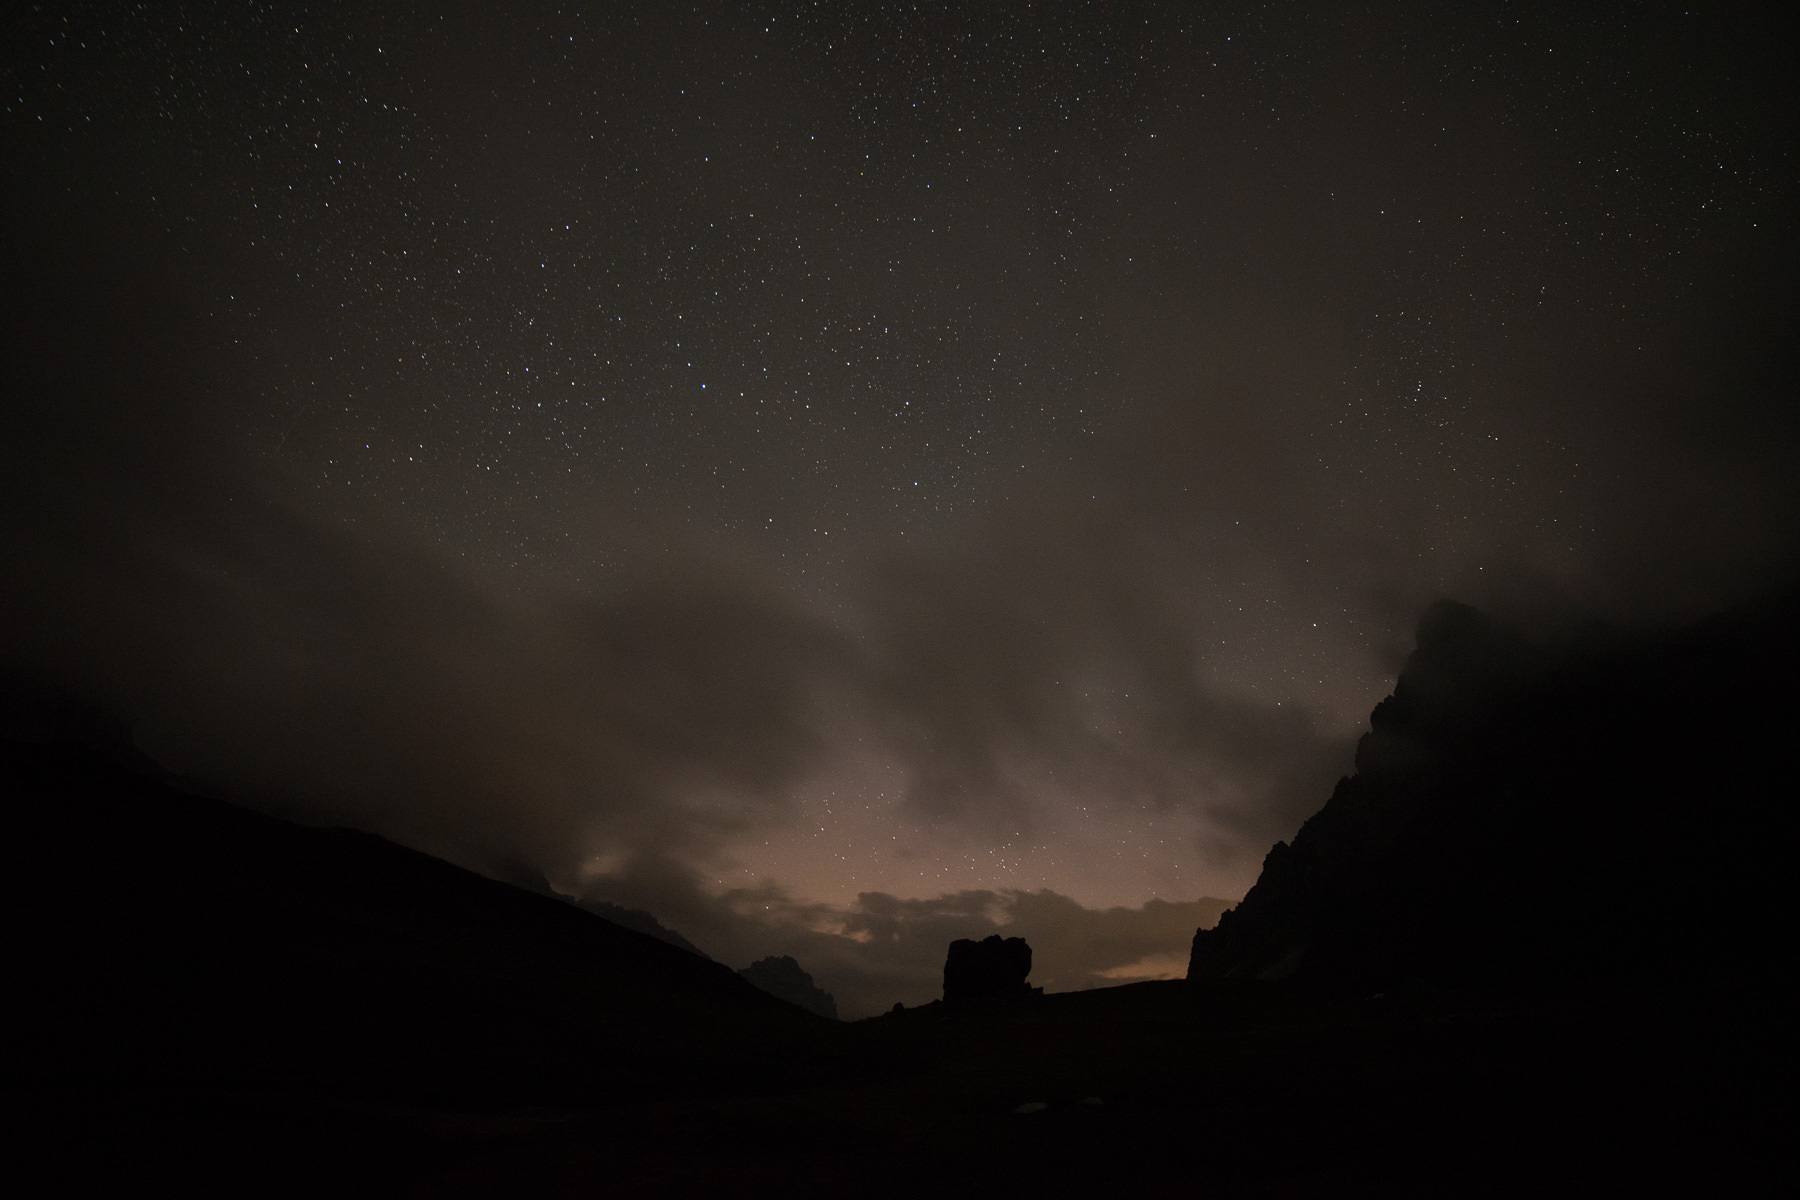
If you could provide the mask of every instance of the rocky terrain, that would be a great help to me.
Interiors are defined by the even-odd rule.
[[[1790,858],[1800,839],[1789,748],[1798,711],[1793,681],[1800,670],[1800,625],[1791,596],[1675,632],[1633,635],[1597,630],[1535,642],[1463,605],[1439,604],[1420,623],[1417,648],[1357,749],[1356,769],[1288,844],[1276,844],[1246,900],[1194,941],[1189,978],[1293,978],[1297,984],[1370,991],[1409,986],[1484,986],[1575,982],[1664,989],[1731,979],[1774,984],[1778,973],[1767,949],[1800,896]]]

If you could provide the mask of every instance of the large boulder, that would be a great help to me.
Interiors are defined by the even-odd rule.
[[[944,973],[944,1001],[953,1005],[1017,999],[1040,993],[1041,989],[1030,987],[1025,981],[1031,969],[1032,953],[1024,938],[1003,938],[998,935],[991,935],[981,941],[959,939],[950,945]]]

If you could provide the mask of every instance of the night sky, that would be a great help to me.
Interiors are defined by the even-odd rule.
[[[1795,352],[1796,96],[1773,8],[1636,4],[267,4],[15,5],[3,24],[6,378],[0,442],[0,655],[124,715],[141,747],[186,779],[290,816],[368,828],[489,873],[648,910],[730,966],[791,952],[853,1016],[936,997],[946,942],[1006,927],[1037,950],[1033,981],[1054,991],[1183,971],[1191,932],[1253,883],[1266,849],[1324,803],[1431,600],[1448,594],[1540,630],[1687,619],[1790,580],[1800,533]]]

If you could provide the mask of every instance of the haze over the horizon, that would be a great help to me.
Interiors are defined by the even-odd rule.
[[[171,768],[278,811],[369,828],[485,871],[646,909],[730,965],[790,952],[854,1015],[933,997],[946,941],[1005,928],[1029,937],[1050,987],[1179,973],[1188,936],[1253,882],[1266,849],[1324,803],[1429,600],[1448,594],[1527,623],[1682,620],[1791,579],[1796,534],[1793,81],[1764,9],[1528,5],[732,5],[148,6],[96,2],[5,16],[7,398],[0,421],[1,654],[126,715],[140,744]]]

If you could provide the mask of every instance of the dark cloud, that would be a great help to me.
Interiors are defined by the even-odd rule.
[[[403,529],[305,518],[246,476],[201,476],[192,469],[148,503],[78,487],[93,510],[55,540],[18,543],[13,579],[32,581],[41,603],[15,609],[9,652],[55,668],[133,717],[141,741],[177,770],[309,817],[367,824],[479,866],[525,855],[556,871],[589,857],[697,862],[791,814],[790,791],[848,730],[890,747],[908,772],[916,815],[965,837],[1031,824],[1041,802],[1032,788],[1050,776],[1099,805],[1147,800],[1161,809],[1187,807],[1215,825],[1207,845],[1258,853],[1258,841],[1303,815],[1344,749],[1299,711],[1208,694],[1195,673],[1196,647],[1132,596],[1127,553],[1084,561],[1079,542],[954,558],[891,560],[857,612],[858,633],[822,617],[764,576],[700,557],[651,566],[603,594],[497,588],[490,574],[416,544]],[[64,463],[67,471],[105,473],[104,460]]]
[[[133,289],[150,285],[97,263],[60,295],[39,298],[32,335],[11,361],[42,373],[21,387],[16,460],[10,654],[53,669],[131,716],[142,741],[177,770],[311,818],[363,823],[489,869],[522,856],[555,873],[590,859],[693,864],[793,815],[789,791],[849,732],[887,746],[907,771],[914,815],[962,838],[1030,827],[1046,801],[1035,789],[1050,779],[1092,801],[1190,809],[1207,825],[1203,849],[1214,859],[1248,856],[1305,814],[1346,750],[1300,710],[1207,691],[1191,602],[1171,594],[1170,549],[1139,530],[1148,514],[1117,502],[1048,491],[1033,519],[994,522],[928,549],[877,554],[844,619],[828,618],[760,565],[691,540],[683,553],[640,554],[605,587],[525,586],[429,544],[400,516],[310,514],[290,473],[237,451],[222,433],[190,341]]]
[[[1035,942],[1038,983],[1060,989],[1168,972],[1195,924],[1211,922],[1223,901],[1093,910],[1053,891],[973,891],[932,899],[866,893],[847,903],[797,897],[780,883],[721,891],[707,883],[712,861],[795,817],[791,791],[849,728],[891,747],[910,774],[912,806],[954,841],[1046,815],[1030,784],[1053,774],[1100,805],[1147,798],[1160,808],[1190,808],[1208,831],[1198,852],[1256,859],[1264,842],[1304,815],[1343,750],[1299,711],[1210,694],[1195,672],[1200,651],[1146,581],[1145,550],[1072,502],[1045,526],[998,529],[974,541],[883,558],[858,596],[854,630],[823,616],[754,568],[696,554],[643,566],[602,594],[502,586],[491,572],[421,543],[403,523],[309,517],[285,492],[291,481],[196,455],[178,339],[136,346],[118,334],[141,314],[104,307],[82,325],[86,353],[110,364],[72,412],[52,413],[42,387],[36,417],[68,419],[66,436],[35,439],[29,496],[41,506],[12,543],[6,648],[130,716],[139,742],[183,775],[302,818],[367,826],[497,874],[528,862],[563,887],[645,907],[728,962],[791,952],[854,1014],[936,998],[947,943],[1004,929]],[[131,430],[171,419],[159,437]]]

